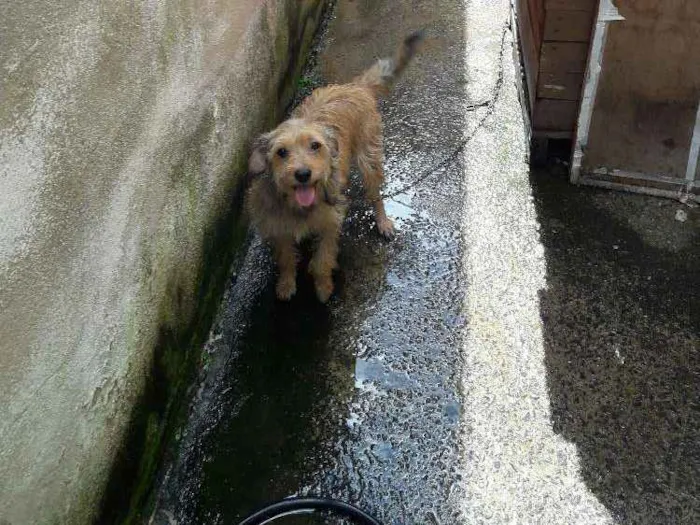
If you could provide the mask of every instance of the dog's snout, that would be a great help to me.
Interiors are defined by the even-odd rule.
[[[311,170],[307,168],[300,168],[302,169],[297,169],[294,174],[296,180],[300,183],[304,183],[308,182],[311,176]]]

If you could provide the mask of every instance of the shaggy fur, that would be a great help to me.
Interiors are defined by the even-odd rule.
[[[332,272],[337,266],[338,242],[347,207],[344,192],[348,184],[348,174],[353,160],[361,170],[366,199],[373,205],[376,224],[380,233],[387,238],[393,237],[393,224],[386,214],[380,192],[384,180],[383,167],[383,125],[377,106],[378,97],[387,93],[392,83],[409,62],[422,38],[422,33],[415,33],[405,39],[394,58],[379,60],[369,69],[348,84],[327,86],[316,90],[294,111],[290,119],[254,141],[249,161],[249,171],[253,178],[247,197],[247,208],[253,223],[263,238],[272,244],[279,269],[279,276],[276,288],[278,299],[289,300],[296,291],[297,245],[303,239],[312,236],[318,239],[309,267],[319,300],[325,303],[333,292]]]

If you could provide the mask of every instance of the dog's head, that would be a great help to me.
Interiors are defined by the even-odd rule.
[[[309,210],[322,199],[327,199],[327,188],[333,185],[333,176],[337,154],[337,143],[333,129],[299,119],[292,119],[282,123],[274,130],[257,138],[254,142],[249,160],[249,171],[252,175],[267,173],[271,175],[278,193],[287,204],[294,209]]]

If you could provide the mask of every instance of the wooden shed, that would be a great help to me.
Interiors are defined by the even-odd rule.
[[[698,161],[700,149],[700,0],[515,0],[533,140],[544,141],[554,138],[572,139],[573,148],[571,171],[572,182],[681,198],[700,199],[700,167]]]

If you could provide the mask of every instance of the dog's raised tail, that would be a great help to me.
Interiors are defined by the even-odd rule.
[[[385,58],[379,60],[365,72],[354,79],[355,83],[363,84],[372,88],[377,95],[386,94],[392,86],[393,83],[400,75],[416,53],[425,37],[425,33],[422,29],[408,35],[403,41],[397,50],[394,58]]]

